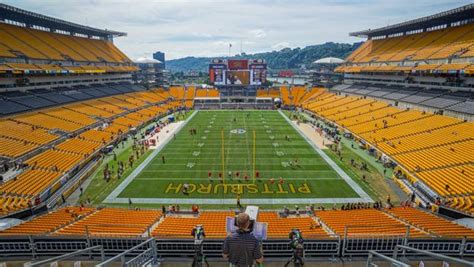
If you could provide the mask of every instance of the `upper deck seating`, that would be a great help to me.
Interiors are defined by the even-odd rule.
[[[127,57],[110,42],[103,40],[92,39],[49,32],[6,24],[0,24],[0,56],[12,58],[22,56],[33,59],[65,61],[71,60],[81,62],[100,62],[123,63],[131,63],[131,60]]]

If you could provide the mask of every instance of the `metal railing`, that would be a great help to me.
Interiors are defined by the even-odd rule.
[[[376,251],[380,253],[391,253],[396,245],[404,245],[408,241],[410,230],[410,226],[406,226],[404,234],[377,234],[380,229],[392,228],[394,233],[402,229],[398,226],[362,226],[358,225],[352,226],[349,225],[344,227],[344,235],[342,241],[342,250],[341,254],[343,257],[347,256],[368,255],[368,251]],[[358,229],[365,229],[363,235],[359,236],[355,234],[350,234],[351,230],[355,229],[356,234]],[[369,231],[374,233],[372,235],[368,235]]]
[[[385,261],[387,261],[392,264],[390,265],[393,266],[406,267],[410,267],[410,265],[385,255],[371,250],[369,253],[367,261],[367,267],[374,267],[378,266],[375,262],[374,258],[376,257],[380,258]]]
[[[158,255],[156,245],[156,238],[151,238],[119,254],[111,258],[96,265],[98,267],[104,267],[109,265],[119,260],[120,260],[122,266],[140,266],[146,262],[157,263]],[[143,250],[140,254],[128,261],[126,261],[126,256],[132,252],[137,250]]]
[[[405,246],[424,251],[428,251],[456,257],[474,257],[474,239],[410,238],[395,236],[374,236],[370,237],[353,237],[311,238],[305,239],[305,252],[307,258],[330,257],[340,257],[365,256],[369,255],[369,251],[374,251],[386,255],[391,255],[397,246]],[[139,257],[151,247],[141,245],[149,239],[142,237],[115,237],[83,236],[0,236],[0,260],[17,258],[32,259],[57,256],[92,247],[101,246],[106,256],[114,256],[128,250],[127,260],[134,257]],[[152,239],[159,257],[192,257],[194,253],[194,243],[192,239]],[[263,249],[265,257],[291,257],[291,250],[287,239],[271,239],[263,241]],[[221,257],[223,241],[222,239],[205,239],[203,243],[203,253],[208,257]],[[92,256],[99,257],[100,253],[93,251]],[[406,255],[410,256],[417,253],[407,251]]]
[[[32,267],[39,266],[50,263],[57,262],[63,260],[70,259],[76,256],[79,256],[84,255],[89,252],[91,252],[95,250],[99,250],[101,255],[101,260],[103,261],[105,260],[105,256],[104,251],[102,246],[93,246],[95,247],[91,247],[83,249],[77,250],[77,251],[65,254],[51,258],[39,261],[33,262],[29,262],[24,264],[25,267]],[[92,258],[91,254],[89,254],[89,258]]]
[[[426,250],[422,250],[406,246],[401,245],[397,245],[395,249],[392,256],[395,259],[397,259],[399,250],[401,250],[403,255],[406,255],[406,251],[415,252],[413,253],[425,255],[430,257],[448,262],[452,262],[454,263],[472,267],[474,267],[474,262],[461,259],[441,254]]]

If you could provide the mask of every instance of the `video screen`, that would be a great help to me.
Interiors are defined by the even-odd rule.
[[[211,84],[216,85],[243,85],[241,86],[255,85],[259,86],[264,84],[266,81],[267,69],[267,65],[264,60],[260,59],[246,60],[248,59],[231,59],[227,60],[223,59],[213,59],[209,65],[209,79]]]
[[[266,80],[266,72],[265,70],[255,69],[251,71],[252,76],[251,83],[253,85],[262,85]]]
[[[240,71],[226,71],[226,85],[249,85],[249,71],[247,70],[244,70]]]
[[[224,72],[225,74],[226,65],[220,64],[212,64],[214,65],[210,65],[209,71],[209,75],[210,81],[212,84],[219,85],[225,85],[225,79]]]

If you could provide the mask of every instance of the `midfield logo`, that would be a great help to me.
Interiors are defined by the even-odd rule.
[[[239,128],[237,129],[232,129],[230,132],[230,133],[235,134],[242,134],[246,133],[246,130],[244,129]]]

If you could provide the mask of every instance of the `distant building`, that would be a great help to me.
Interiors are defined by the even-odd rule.
[[[160,51],[156,51],[158,52],[153,53],[153,59],[160,61],[162,65],[162,68],[165,69],[165,53]]]

